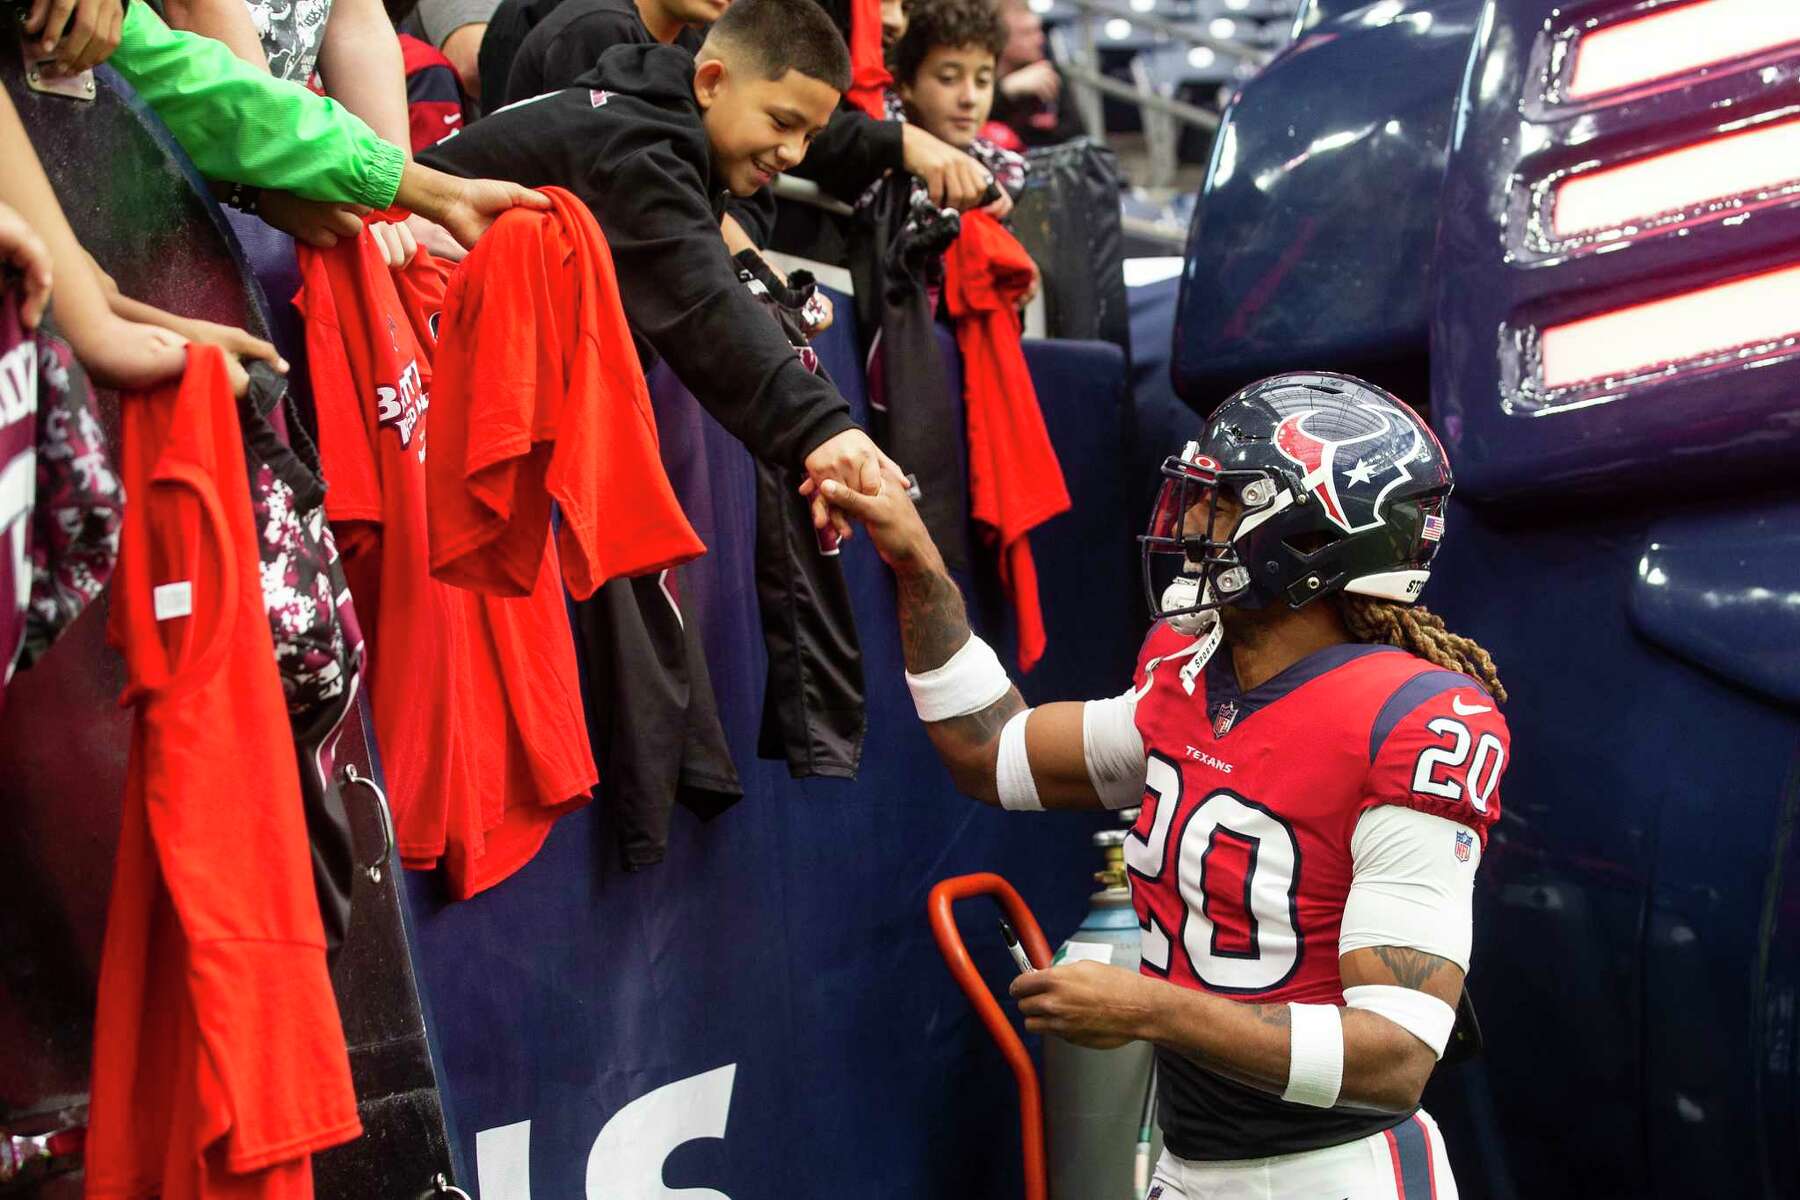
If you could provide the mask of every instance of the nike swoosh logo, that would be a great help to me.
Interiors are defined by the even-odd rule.
[[[446,114],[442,119],[444,124],[449,125],[458,123],[462,119],[461,114]]]
[[[1452,697],[1452,708],[1456,715],[1467,717],[1492,711],[1492,706],[1474,705],[1466,705],[1457,697]]]

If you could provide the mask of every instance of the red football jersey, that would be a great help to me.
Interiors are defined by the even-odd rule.
[[[1144,806],[1124,850],[1143,932],[1142,972],[1177,984],[1259,1003],[1343,1003],[1337,948],[1344,905],[1352,880],[1351,838],[1362,812],[1380,805],[1403,805],[1450,819],[1467,830],[1447,830],[1443,854],[1467,858],[1500,814],[1499,783],[1509,755],[1508,730],[1492,698],[1469,676],[1447,671],[1389,645],[1345,644],[1318,651],[1247,693],[1239,693],[1228,650],[1198,671],[1193,665],[1194,640],[1159,624],[1146,640],[1135,679],[1137,724],[1149,758]],[[1181,1157],[1211,1159],[1265,1156],[1342,1142],[1393,1123],[1393,1119],[1291,1105],[1183,1062],[1169,1072],[1177,1097],[1163,1109],[1170,1148]]]

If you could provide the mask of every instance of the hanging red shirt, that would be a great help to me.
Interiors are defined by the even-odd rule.
[[[536,532],[536,571],[526,595],[504,598],[455,587],[471,637],[470,652],[483,671],[499,679],[502,686],[470,695],[472,727],[496,733],[468,744],[475,777],[504,783],[483,787],[473,804],[465,804],[460,837],[453,837],[445,863],[453,895],[468,897],[505,879],[535,855],[556,818],[586,802],[599,777],[590,747],[557,545],[545,522]],[[420,365],[425,393],[434,412],[433,455],[445,455],[447,416],[467,404],[446,393],[433,361],[445,355],[438,342],[452,266],[422,250],[407,268],[393,276],[402,307],[421,350]]]
[[[990,213],[973,209],[962,214],[962,232],[946,254],[945,304],[954,321],[963,361],[969,459],[970,515],[997,547],[1001,579],[1014,606],[1019,632],[1019,663],[1026,672],[1036,665],[1046,645],[1035,567],[1027,536],[1031,529],[1070,509],[1071,501],[1022,351],[1018,308],[1033,280],[1033,264],[1023,248]]]
[[[570,592],[582,600],[610,578],[647,574],[696,558],[705,548],[681,510],[660,458],[654,412],[620,299],[610,251],[586,204],[561,188],[547,187],[550,211],[515,209],[502,215],[451,276],[444,304],[434,383],[434,451],[429,460],[432,570],[441,579],[496,595],[526,595],[537,577],[553,498],[560,513],[559,549]]]
[[[300,250],[303,286],[296,301],[308,319],[308,346],[324,471],[330,485],[327,502],[360,611],[370,610],[370,693],[402,858],[414,870],[444,865],[450,894],[464,899],[509,877],[535,855],[555,818],[586,801],[598,775],[587,742],[572,640],[554,559],[548,551],[533,595],[514,601],[483,597],[432,579],[428,565],[425,446],[431,379],[430,337],[444,271],[423,252],[401,276],[389,271],[367,232],[328,251]]]
[[[121,702],[135,708],[124,815],[100,973],[87,1163],[87,1196],[197,1200],[310,1200],[310,1153],[361,1135],[345,1042],[329,978],[293,745],[260,584],[260,561],[236,406],[219,349],[193,346],[182,381],[123,399],[120,474],[129,493],[107,632],[125,659],[129,680]]]
[[[850,28],[848,42],[852,63],[852,84],[845,98],[875,120],[886,120],[885,92],[894,82],[886,66],[881,14],[881,0],[850,0]]]

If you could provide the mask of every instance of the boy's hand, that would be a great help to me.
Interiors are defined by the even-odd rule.
[[[53,280],[52,263],[47,249],[39,237],[14,210],[0,203],[0,260],[16,268],[22,276],[24,289],[21,318],[26,329],[36,329],[49,297]]]
[[[803,462],[811,488],[803,484],[802,493],[810,495],[814,527],[821,530],[830,525],[843,541],[853,535],[849,522],[839,513],[835,512],[817,486],[830,479],[851,489],[870,495],[881,489],[881,474],[884,468],[898,469],[862,429],[849,429],[829,439],[813,450]]]
[[[918,126],[908,124],[902,128],[904,162],[907,171],[923,180],[934,203],[961,211],[977,206],[993,181],[991,173],[971,156],[947,144]]]
[[[879,554],[897,572],[932,568],[941,560],[909,494],[907,481],[898,468],[890,465],[882,470],[880,489],[871,495],[848,488],[834,480],[824,481],[817,490],[824,500],[865,526]]]
[[[318,249],[334,247],[340,239],[354,240],[362,227],[362,218],[369,210],[357,206],[339,205],[309,200],[285,192],[263,191],[257,206],[258,215],[267,223],[298,241]]]

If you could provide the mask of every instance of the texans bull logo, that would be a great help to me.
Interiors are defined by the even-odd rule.
[[[1275,428],[1274,443],[1279,452],[1303,470],[1302,485],[1320,501],[1329,520],[1351,535],[1383,525],[1384,507],[1389,492],[1412,477],[1405,465],[1420,455],[1422,436],[1412,422],[1402,422],[1376,404],[1361,404],[1327,412],[1316,410],[1289,415]],[[1345,427],[1336,438],[1323,436],[1308,424],[1310,418],[1316,424],[1328,421]],[[1396,451],[1392,434],[1409,426],[1410,443]],[[1356,520],[1366,510],[1367,520]]]

